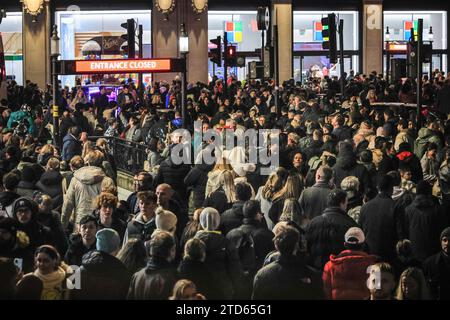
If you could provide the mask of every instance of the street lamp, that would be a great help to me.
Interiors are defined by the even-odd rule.
[[[389,27],[387,26],[385,35],[386,45],[386,80],[389,85],[390,62],[390,50],[389,46],[390,42],[390,34]]]
[[[187,60],[186,56],[189,51],[189,38],[186,31],[185,24],[186,23],[182,23],[181,26],[179,41],[179,51],[184,61],[184,66],[182,74],[181,89],[181,106],[182,110],[183,128],[185,129],[187,128],[186,117],[186,78]]]
[[[58,56],[60,55],[59,40],[60,40],[58,36],[57,25],[53,25],[51,41],[51,47],[52,69],[52,88],[53,104],[52,108],[53,118],[53,141],[55,146],[59,146],[59,141],[58,137],[59,133],[59,108],[57,104],[57,91],[58,79],[57,64]]]
[[[388,43],[390,40],[390,36],[389,27],[387,27],[385,35],[385,39]]]

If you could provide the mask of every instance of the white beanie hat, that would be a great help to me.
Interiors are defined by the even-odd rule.
[[[177,224],[177,217],[173,212],[159,208],[156,212],[155,224],[156,224],[157,229],[166,231],[171,232],[173,231]]]
[[[203,229],[209,231],[216,231],[220,224],[220,215],[218,211],[216,209],[211,207],[208,207],[203,209],[200,215],[200,223]]]

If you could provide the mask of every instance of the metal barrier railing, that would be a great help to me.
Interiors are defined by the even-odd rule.
[[[105,138],[108,142],[109,150],[110,154],[114,157],[116,166],[118,170],[134,175],[135,173],[144,169],[144,161],[147,160],[147,156],[146,145],[141,144],[114,137],[98,136],[91,136],[87,139],[93,142],[97,141],[100,138]]]

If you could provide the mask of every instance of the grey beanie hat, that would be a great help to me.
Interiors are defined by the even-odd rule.
[[[215,208],[209,207],[203,209],[200,215],[200,223],[203,229],[209,231],[215,231],[219,227],[220,221],[220,214]]]
[[[443,230],[440,236],[440,237],[441,242],[444,237],[450,238],[450,227],[447,227],[447,228]]]
[[[120,247],[120,237],[118,233],[113,229],[109,228],[105,228],[100,230],[96,233],[97,242],[96,240],[96,248],[98,251],[102,251],[110,254],[119,249]]]

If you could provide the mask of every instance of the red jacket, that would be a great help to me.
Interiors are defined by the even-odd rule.
[[[338,256],[332,255],[330,257],[330,261],[327,262],[322,276],[326,299],[341,300],[359,300],[368,298],[370,294],[367,284],[368,275],[367,268],[377,262],[377,257],[360,251],[343,250]]]

